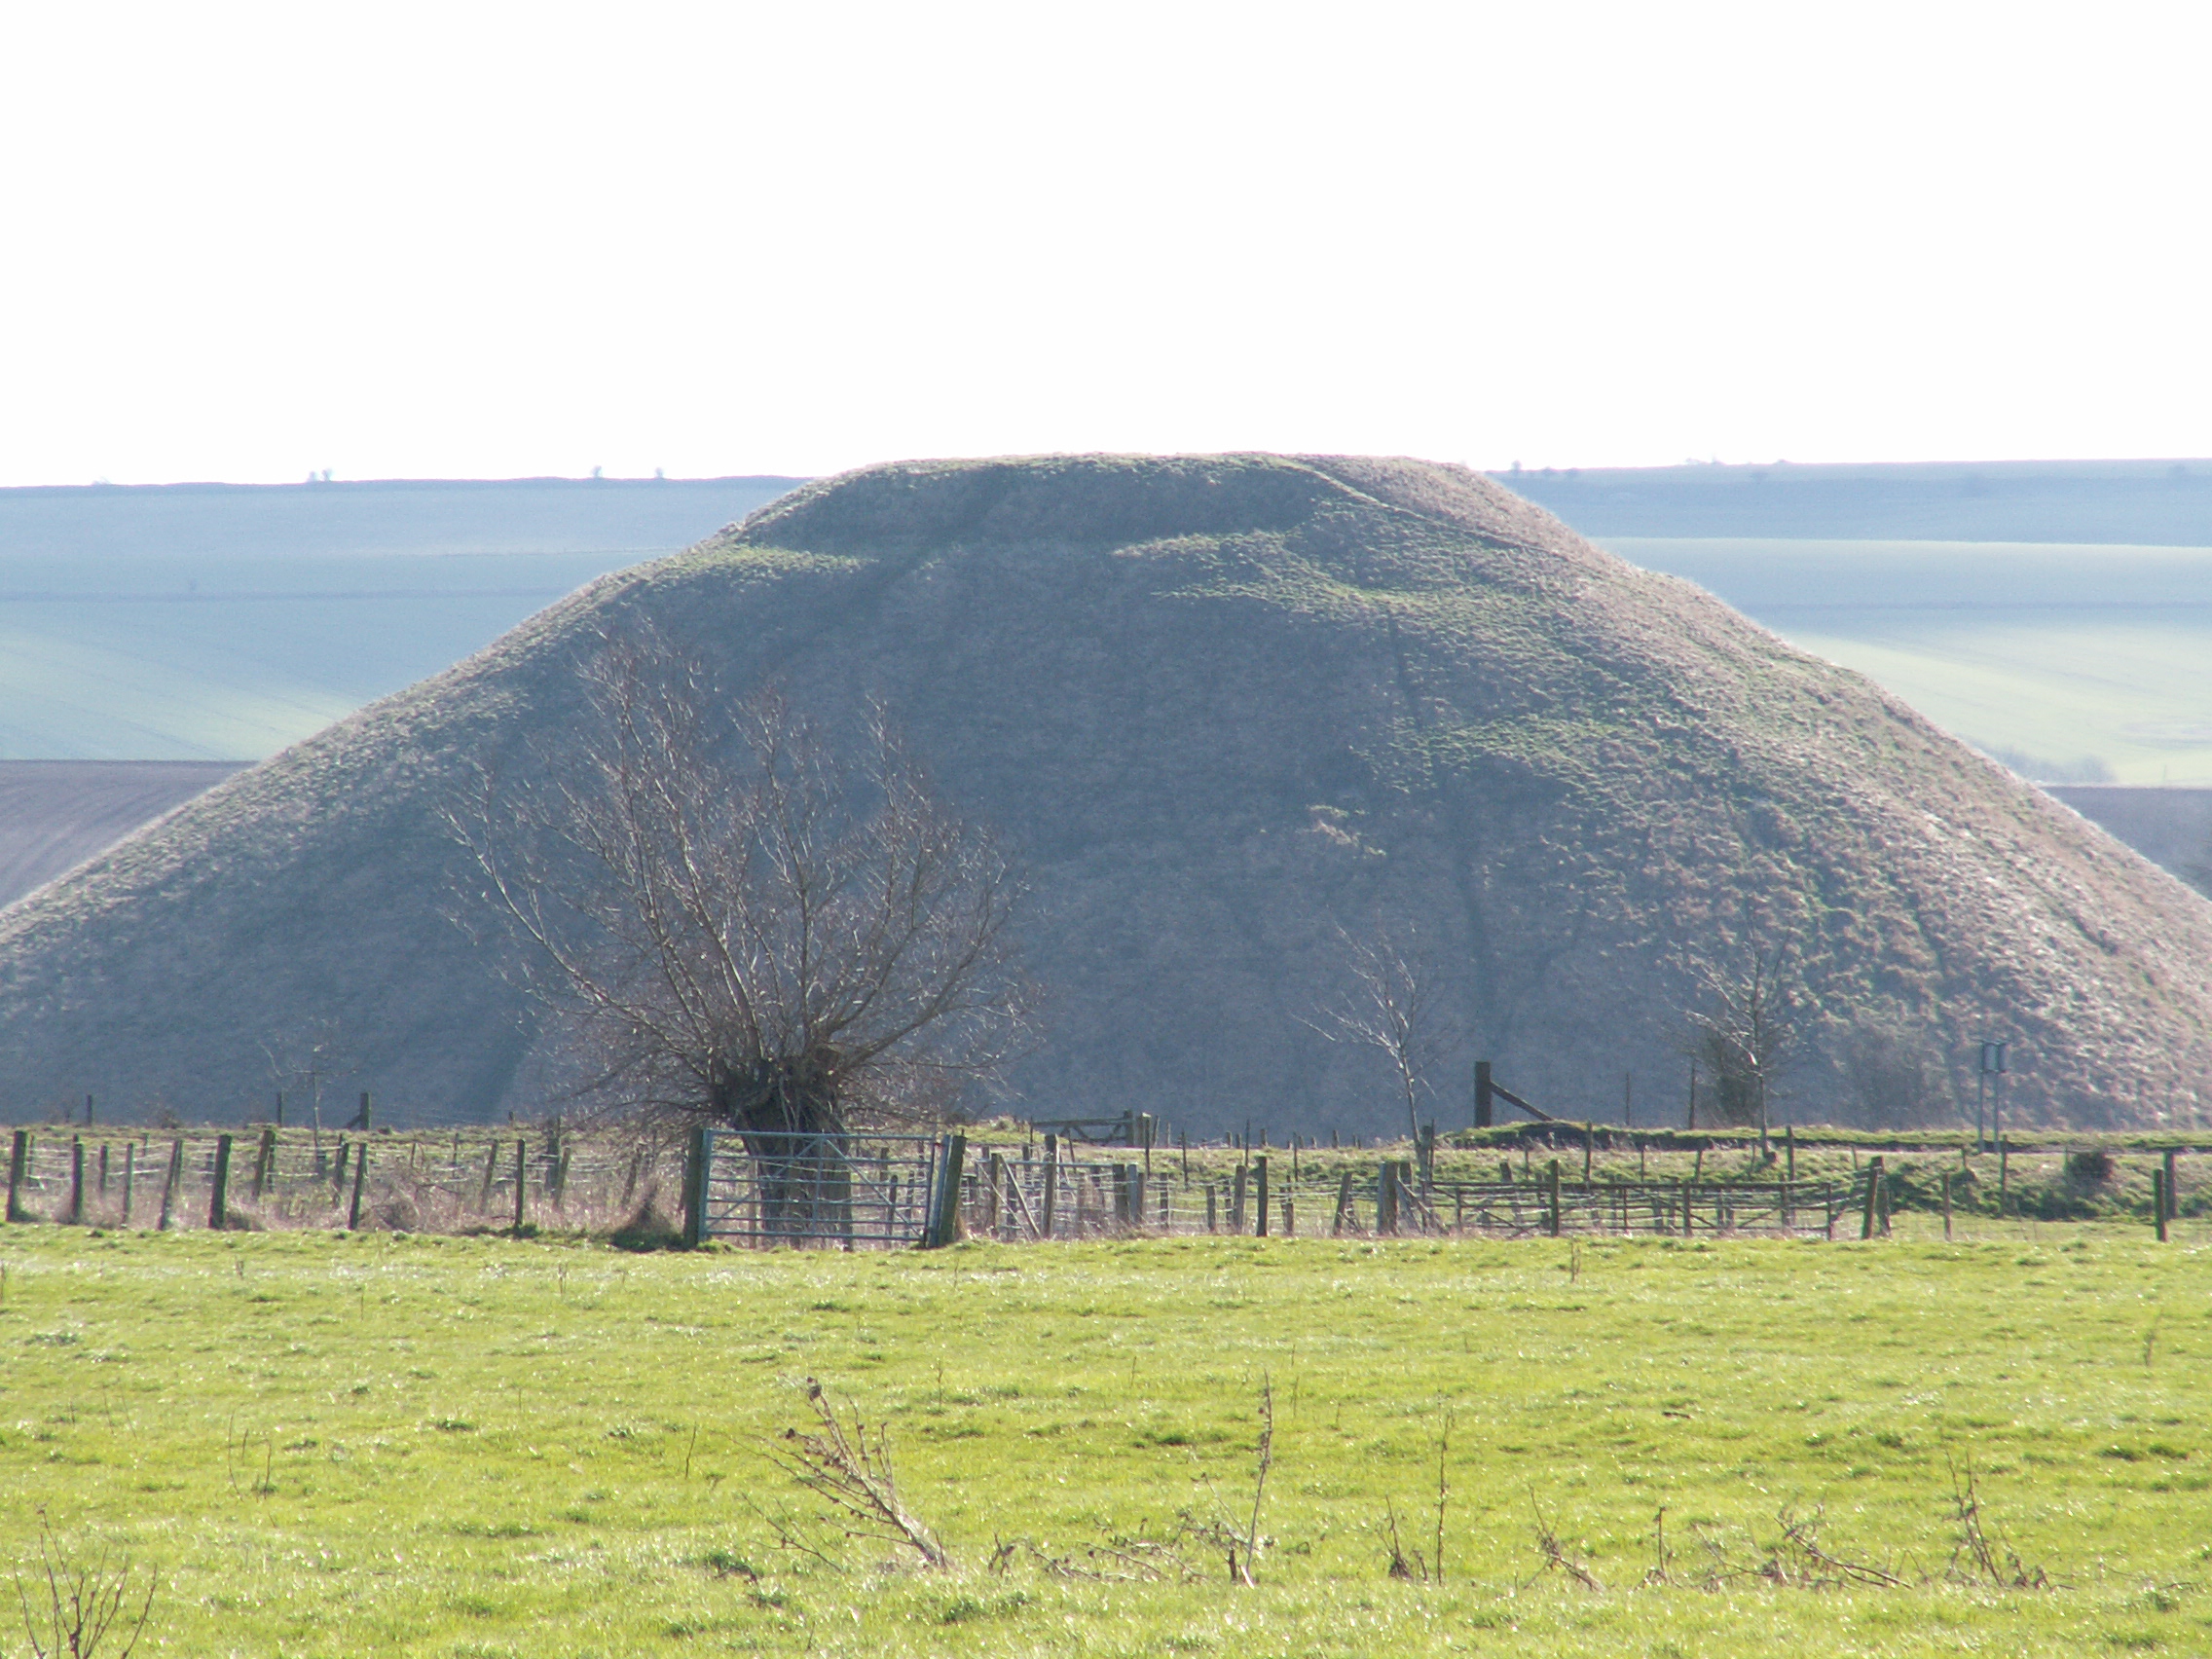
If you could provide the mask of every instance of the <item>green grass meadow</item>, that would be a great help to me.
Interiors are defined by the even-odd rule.
[[[2162,1248],[2145,1227],[1967,1220],[1950,1245],[1931,1218],[1909,1214],[1881,1241],[1162,1239],[886,1254],[624,1253],[581,1242],[305,1234],[132,1235],[43,1226],[0,1229],[0,1535],[16,1563],[29,1559],[42,1508],[70,1549],[127,1551],[163,1577],[142,1653],[553,1655],[711,1652],[901,1654],[2037,1654],[2212,1650],[2211,1229],[2187,1219]],[[892,1563],[882,1545],[831,1546],[835,1567],[778,1546],[764,1516],[809,1513],[763,1449],[805,1416],[806,1376],[889,1425],[903,1493],[957,1558],[950,1574]],[[1261,1380],[1272,1385],[1276,1431],[1256,1588],[1233,1587],[1222,1560],[1193,1545],[1198,1582],[1136,1583],[1069,1576],[1044,1564],[1249,1505]],[[1905,1578],[1902,1587],[1813,1588],[1757,1577],[1789,1513],[1821,1516],[1825,1548]],[[1987,1530],[2050,1586],[2006,1589],[1951,1573],[1960,1532],[1949,1464],[1974,1469]],[[1386,1505],[1407,1546],[1433,1553],[1439,1434],[1451,1414],[1442,1584],[1387,1577]],[[1542,1567],[1536,1513],[1599,1589]],[[1668,1581],[1651,1581],[1664,1509]]]

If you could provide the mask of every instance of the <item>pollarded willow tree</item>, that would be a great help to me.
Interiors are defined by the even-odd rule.
[[[1013,936],[1020,885],[992,837],[943,805],[879,708],[871,706],[856,755],[843,757],[774,689],[732,702],[719,695],[701,662],[652,633],[607,638],[587,666],[588,717],[524,786],[507,790],[496,776],[453,826],[474,854],[481,895],[521,938],[528,986],[557,1016],[586,1061],[589,1095],[666,1120],[721,1123],[756,1136],[838,1133],[850,1127],[934,1122],[996,1077],[1022,1040],[1030,999]]]

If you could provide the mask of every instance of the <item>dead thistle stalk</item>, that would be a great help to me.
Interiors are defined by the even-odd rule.
[[[951,1568],[954,1562],[918,1517],[905,1507],[898,1493],[885,1425],[878,1425],[872,1439],[856,1407],[849,1434],[819,1382],[808,1377],[804,1393],[819,1425],[815,1432],[787,1428],[781,1445],[767,1450],[770,1460],[822,1501],[835,1525],[848,1538],[870,1538],[913,1549],[928,1569],[942,1570]]]

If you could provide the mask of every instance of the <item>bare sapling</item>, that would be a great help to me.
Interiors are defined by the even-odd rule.
[[[127,1659],[143,1634],[159,1585],[159,1571],[149,1566],[142,1598],[135,1594],[136,1564],[127,1555],[115,1558],[102,1549],[88,1559],[72,1557],[60,1541],[43,1508],[39,1513],[38,1555],[27,1584],[20,1569],[14,1575],[28,1646],[37,1659],[93,1659],[102,1651]],[[129,1603],[138,1601],[134,1615]]]
[[[818,1500],[829,1523],[848,1539],[868,1539],[914,1551],[924,1567],[935,1571],[952,1568],[953,1561],[923,1522],[906,1507],[899,1493],[890,1452],[887,1425],[877,1424],[872,1432],[855,1408],[849,1432],[820,1382],[809,1377],[804,1394],[817,1421],[814,1429],[787,1428],[780,1442],[769,1448],[768,1458]],[[801,1541],[803,1535],[772,1519],[781,1542],[838,1567],[824,1551]]]
[[[1338,932],[1349,983],[1338,999],[1319,1008],[1316,1017],[1300,1021],[1327,1041],[1374,1051],[1390,1066],[1408,1120],[1408,1136],[1418,1144],[1420,1140],[1420,1103],[1432,1091],[1431,1077],[1455,1042],[1444,1006],[1441,976],[1417,955],[1411,957],[1389,931],[1381,928],[1370,938],[1356,938],[1340,928]]]

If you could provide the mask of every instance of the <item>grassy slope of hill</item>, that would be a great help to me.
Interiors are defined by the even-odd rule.
[[[0,1551],[30,1555],[42,1508],[68,1546],[127,1553],[163,1575],[143,1651],[612,1656],[711,1651],[832,1654],[1710,1654],[2199,1653],[2212,1622],[2204,1567],[2207,1240],[2194,1223],[2163,1249],[2142,1231],[1966,1222],[1953,1245],[1915,1218],[1910,1235],[1868,1245],[1212,1240],[896,1254],[649,1255],[488,1240],[244,1235],[103,1237],[71,1229],[0,1229],[10,1274],[1,1322]],[[806,1529],[829,1560],[779,1547],[770,1520],[813,1514],[763,1453],[804,1417],[806,1376],[888,1429],[902,1493],[954,1556],[949,1574],[882,1566],[901,1552]],[[1192,1581],[1130,1581],[1184,1517],[1248,1522],[1261,1383],[1272,1382],[1275,1425],[1255,1589],[1230,1586],[1221,1551],[1186,1542]],[[1438,1451],[1449,1413],[1442,1584],[1389,1578],[1387,1521],[1434,1566]],[[2034,1589],[1991,1582],[1963,1537],[1958,1485],[1970,1469],[2000,1576],[2044,1575]],[[1811,1520],[1830,1564],[1785,1547],[1788,1523]],[[1828,1583],[1841,1560],[1900,1580]],[[1541,1527],[1590,1582],[1546,1564]]]
[[[1036,967],[1055,994],[1050,1044],[1024,1074],[1031,1099],[1060,1111],[1155,1105],[1202,1129],[1260,1113],[1279,1128],[1374,1130],[1370,1082],[1298,1021],[1342,977],[1331,929],[1384,913],[1420,921],[1474,1051],[1551,1103],[1618,1100],[1622,1071],[1673,1079],[1699,961],[1731,971],[1788,940],[1827,1006],[1798,1084],[1800,1116],[1854,1116],[1852,1044],[1885,1033],[1936,1060],[1923,1109],[1947,1115],[1985,1029],[2013,1036],[2021,1115],[2128,1122],[2138,1100],[2196,1087],[2212,998],[2212,907],[1855,677],[1791,650],[1679,580],[1638,572],[1472,474],[1412,462],[1246,458],[1057,460],[884,467],[806,489],[686,555],[604,580],[467,662],[235,779],[163,827],[0,917],[0,1048],[16,1098],[99,1097],[214,1111],[260,1089],[258,1048],[311,1017],[350,1027],[363,1079],[403,1115],[435,1118],[538,1105],[517,1068],[532,1040],[491,961],[438,916],[460,867],[436,816],[443,794],[477,762],[512,762],[575,718],[574,663],[599,630],[642,614],[722,666],[735,688],[771,676],[829,710],[882,690],[957,800],[1003,829],[1034,872]]]

